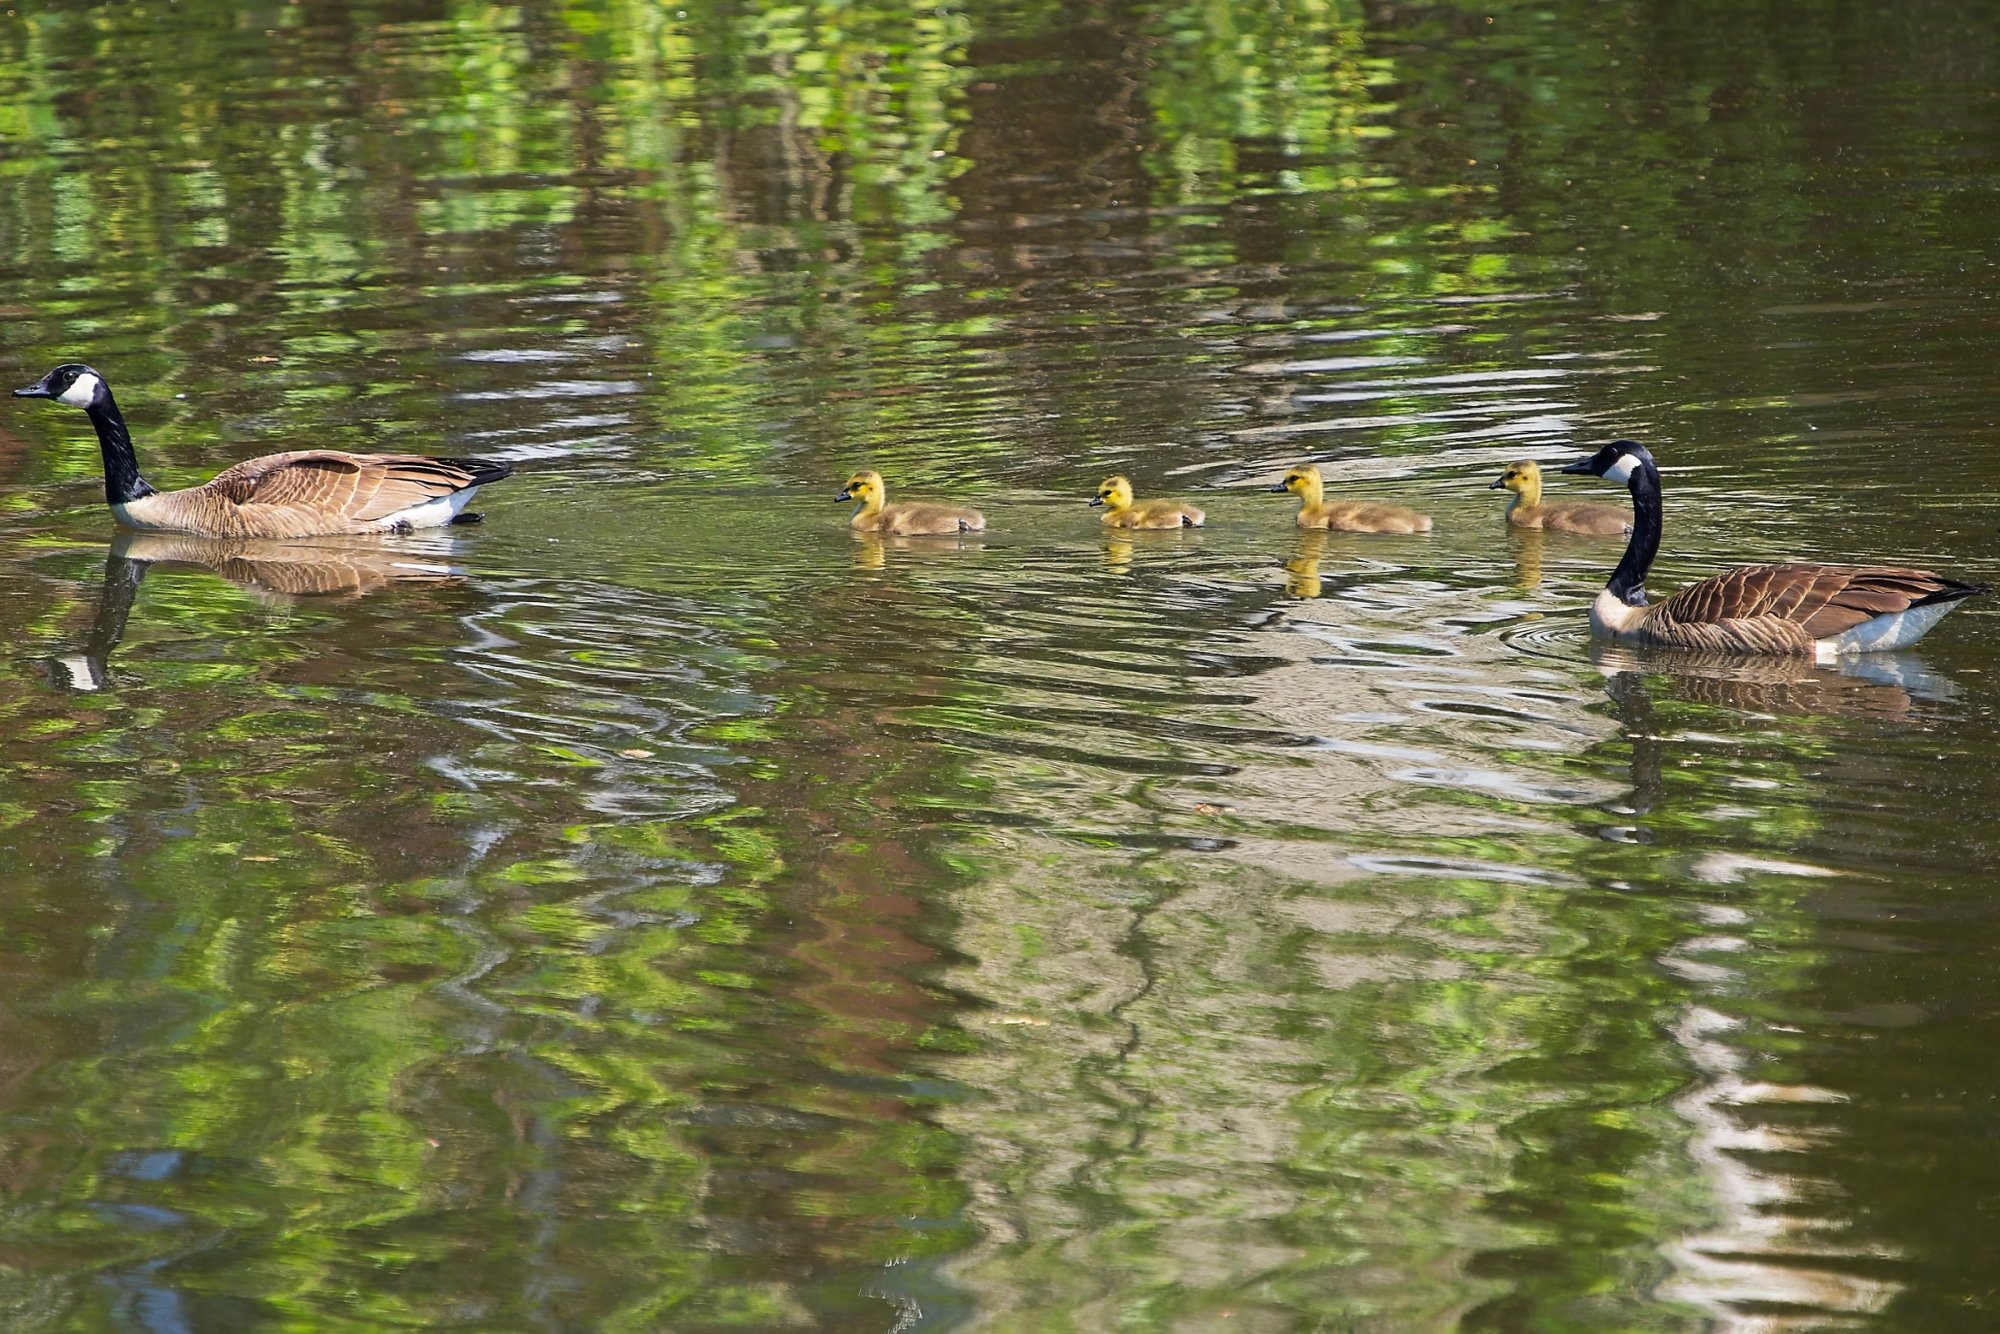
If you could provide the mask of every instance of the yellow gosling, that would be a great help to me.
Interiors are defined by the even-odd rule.
[[[1114,527],[1140,529],[1165,529],[1202,526],[1206,520],[1203,511],[1183,502],[1168,500],[1136,500],[1129,480],[1121,475],[1105,479],[1090,505],[1105,508],[1102,523]]]
[[[835,499],[840,502],[858,501],[859,505],[850,520],[850,527],[858,532],[881,533],[893,535],[933,535],[983,531],[985,524],[984,516],[975,509],[928,503],[886,504],[886,489],[880,474],[872,470],[862,470],[853,474]]]
[[[1304,464],[1291,469],[1273,491],[1295,493],[1302,502],[1296,520],[1298,526],[1348,532],[1409,534],[1429,532],[1433,526],[1431,518],[1406,507],[1372,502],[1324,500],[1324,478],[1316,465]]]
[[[1505,489],[1513,494],[1506,511],[1507,522],[1516,527],[1587,536],[1615,537],[1630,533],[1633,519],[1629,511],[1613,506],[1587,502],[1542,503],[1542,473],[1534,461],[1521,461],[1509,465],[1489,489]]]

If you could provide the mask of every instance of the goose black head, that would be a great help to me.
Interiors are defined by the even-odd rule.
[[[1629,440],[1619,440],[1606,445],[1589,458],[1565,465],[1560,471],[1567,474],[1586,474],[1595,475],[1617,484],[1625,484],[1644,467],[1654,465],[1654,461],[1646,447]]]
[[[52,399],[80,408],[87,408],[107,394],[103,377],[90,366],[79,363],[66,363],[51,370],[36,383],[13,391],[15,397]]]

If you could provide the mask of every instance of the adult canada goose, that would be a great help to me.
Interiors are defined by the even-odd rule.
[[[478,521],[479,516],[462,512],[481,486],[510,475],[510,465],[481,459],[347,453],[333,450],[302,450],[262,456],[235,464],[201,486],[166,492],[158,491],[140,475],[131,437],[103,376],[85,364],[68,363],[51,370],[36,384],[13,391],[15,397],[52,399],[85,410],[99,438],[105,475],[106,499],[118,524],[137,530],[188,533],[222,537],[279,538],[400,531]]]
[[[1616,537],[1629,533],[1633,527],[1631,514],[1617,507],[1589,502],[1542,503],[1542,479],[1539,467],[1533,460],[1511,463],[1489,489],[1505,489],[1513,494],[1506,511],[1507,522],[1516,527],[1579,535]]]
[[[1302,502],[1295,521],[1299,527],[1361,533],[1421,533],[1430,531],[1433,525],[1429,517],[1403,506],[1365,501],[1325,501],[1323,476],[1315,464],[1303,464],[1291,469],[1273,491],[1296,493]]]
[[[1112,527],[1143,529],[1165,529],[1202,526],[1206,520],[1203,510],[1183,502],[1168,500],[1135,500],[1131,483],[1124,476],[1113,476],[1102,482],[1089,506],[1106,508],[1101,522]]]
[[[1914,568],[1793,563],[1738,567],[1690,586],[1657,604],[1648,604],[1643,582],[1660,546],[1663,518],[1659,473],[1650,452],[1632,441],[1617,441],[1561,471],[1595,475],[1628,486],[1634,503],[1634,529],[1622,559],[1591,609],[1592,631],[1606,637],[1720,652],[1811,653],[1823,661],[1858,652],[1899,649],[1915,643],[1961,600],[1985,589]]]
[[[849,521],[855,531],[902,535],[937,535],[984,530],[984,516],[975,509],[928,503],[910,503],[886,504],[886,489],[880,474],[870,469],[853,474],[835,498],[836,502],[857,501],[861,503]]]

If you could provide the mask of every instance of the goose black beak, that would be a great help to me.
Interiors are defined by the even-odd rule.
[[[851,491],[844,489],[834,497],[835,503],[848,501],[852,499]]]
[[[1088,507],[1098,507],[1102,506],[1104,502],[1102,497],[1095,497],[1088,502]]]
[[[1593,474],[1592,462],[1594,458],[1587,458],[1562,466],[1559,471],[1566,474]]]
[[[1287,492],[1290,488],[1282,482],[1269,488],[1270,492],[1279,493]]]
[[[1504,489],[1505,478],[1503,477],[1493,481],[1490,485],[1488,489]]]
[[[12,391],[13,396],[21,398],[53,398],[54,396],[44,384],[38,383],[33,385],[16,389]]]

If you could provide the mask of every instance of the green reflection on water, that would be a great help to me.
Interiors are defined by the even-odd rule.
[[[1574,613],[1609,553],[1504,534],[1482,488],[1496,460],[1637,422],[1672,438],[1675,574],[1780,551],[1975,560],[1990,522],[1951,494],[1878,495],[1884,444],[1923,493],[1991,441],[1980,278],[1992,240],[1991,19],[1954,5],[1755,16],[1576,5],[1378,10],[1298,0],[1242,6],[237,5],[120,6],[24,15],[0,25],[0,302],[17,371],[82,354],[117,379],[156,477],[187,483],[275,442],[501,452],[521,463],[483,530],[390,548],[423,579],[354,553],[101,549],[95,452],[74,419],[9,415],[0,451],[7,514],[0,930],[1,1305],[10,1328],[993,1328],[1698,1329],[1758,1315],[1978,1329],[1993,1256],[1973,1217],[1991,1158],[1978,1126],[1990,786],[1980,612],[1965,612],[1916,678],[1765,677],[1585,660]],[[1294,533],[1268,499],[1230,493],[1305,455],[1441,510],[1435,539],[1372,543]],[[859,463],[994,513],[977,543],[855,543],[824,498]],[[1105,539],[1078,501],[1097,476],[1119,469],[1214,502],[1212,530],[1159,542]],[[1815,512],[1761,502],[1810,485]]]

